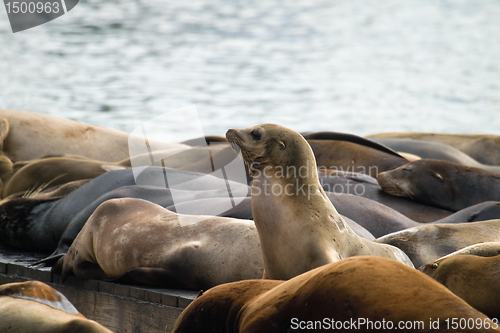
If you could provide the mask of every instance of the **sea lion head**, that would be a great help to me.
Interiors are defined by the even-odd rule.
[[[440,197],[446,194],[447,191],[452,191],[448,188],[447,173],[443,168],[443,162],[426,159],[424,160],[418,160],[404,165],[396,169],[380,173],[377,178],[378,183],[386,193],[396,196],[407,197],[412,199],[419,198],[427,198]]]
[[[306,140],[299,133],[285,127],[274,124],[262,124],[256,126],[244,129],[229,129],[226,134],[226,137],[236,151],[241,150],[244,161],[255,169],[261,169],[267,166],[277,166],[286,167],[294,165],[299,166],[306,165],[308,162],[313,164],[308,167],[313,167],[316,171],[316,161],[312,150]]]

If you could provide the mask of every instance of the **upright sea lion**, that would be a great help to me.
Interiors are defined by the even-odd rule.
[[[1,109],[0,116],[8,121],[10,129],[3,146],[3,152],[14,161],[38,159],[51,154],[68,155],[77,155],[101,161],[114,162],[122,160],[129,157],[129,143],[141,146],[146,146],[144,138],[136,137],[129,137],[128,133],[42,114]],[[154,147],[165,150],[182,148],[186,149],[190,146],[175,143],[155,142]]]
[[[422,203],[455,211],[486,201],[500,201],[500,175],[478,168],[465,166],[450,162],[427,159],[422,159],[408,164],[391,171],[380,173],[377,179],[383,190],[391,195],[407,197]]]
[[[125,198],[109,200],[99,206],[89,219],[71,246],[68,252],[53,269],[57,271],[62,267],[62,281],[71,273],[82,279],[111,279],[123,277],[125,281],[165,287],[204,290],[219,284],[246,279],[256,279],[262,276],[262,257],[254,222],[245,220],[208,216],[199,223],[200,216],[182,215],[184,226],[180,226],[179,215],[150,202],[137,199]],[[196,222],[191,224],[185,220]]]
[[[42,282],[34,281],[19,283],[12,283],[0,285],[0,331],[6,333],[10,332],[15,333],[65,333],[70,332],[93,333],[110,333],[112,332],[94,321],[87,319],[77,311],[75,307],[60,293]]]
[[[500,255],[489,257],[484,257],[473,255],[454,255],[437,260],[426,264],[418,269],[433,278],[445,286],[456,295],[465,301],[474,308],[492,318],[500,318]]]
[[[500,136],[496,135],[480,134],[457,134],[429,133],[406,132],[408,133],[380,133],[367,136],[367,138],[404,138],[444,143],[454,147],[465,153],[481,163],[493,165],[500,165]]]
[[[191,303],[181,314],[174,325],[173,333],[252,333],[256,332],[277,333],[310,331],[317,332],[336,330],[343,332],[353,331],[362,332],[388,332],[392,331],[417,332],[448,332],[452,330],[451,321],[455,318],[478,323],[457,332],[499,332],[498,325],[483,314],[473,308],[440,284],[423,274],[400,263],[383,258],[362,256],[349,258],[314,269],[284,282],[273,280],[250,280],[231,283],[215,287],[205,292]]]
[[[401,151],[417,155],[422,158],[429,159],[443,160],[446,161],[469,166],[481,168],[496,173],[500,173],[500,166],[495,166],[483,164],[477,161],[468,155],[457,149],[449,145],[438,142],[434,142],[408,139],[400,139],[394,138],[390,139],[376,138],[372,138],[373,141],[383,144],[400,152]]]
[[[389,258],[413,266],[407,256],[399,249],[389,246],[379,246],[356,235],[340,216],[326,195],[319,182],[315,158],[311,148],[307,142],[299,133],[275,124],[265,124],[245,129],[230,129],[226,134],[227,139],[241,150],[244,161],[249,164],[253,177],[251,190],[252,204],[252,214],[258,231],[261,244],[265,270],[265,277],[271,279],[288,279],[319,266],[353,256],[364,255],[371,255]]]
[[[431,262],[449,254],[474,244],[489,242],[500,242],[500,220],[490,220],[460,224],[428,224],[415,227],[386,235],[377,239],[375,242],[393,245],[404,251],[412,261],[415,267],[419,267],[424,264]]]

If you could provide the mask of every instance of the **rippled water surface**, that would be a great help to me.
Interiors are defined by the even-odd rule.
[[[0,13],[0,107],[46,113],[130,132],[140,123],[161,114],[191,104],[196,104],[206,134],[223,134],[229,127],[245,127],[263,122],[276,122],[301,131],[328,130],[364,134],[383,131],[419,131],[500,133],[500,1],[482,0],[331,1],[326,0],[274,1],[270,0],[252,1],[193,0],[187,1],[82,0],[73,10],[59,19],[29,30],[13,34],[4,11]],[[171,112],[172,122],[161,123],[157,130],[175,134],[180,140],[192,136],[182,123],[192,121],[179,112]]]

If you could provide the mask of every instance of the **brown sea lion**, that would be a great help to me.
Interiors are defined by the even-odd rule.
[[[456,134],[434,133],[405,132],[407,133],[380,133],[367,136],[367,138],[405,138],[443,143],[455,147],[476,160],[481,163],[493,165],[500,165],[500,136],[496,135],[482,134]]]
[[[77,311],[75,307],[60,293],[54,289],[43,283],[38,281],[29,281],[21,283],[12,283],[0,285],[0,331],[4,333],[65,333],[70,332],[93,333],[110,333],[112,332],[94,321],[87,319]]]
[[[8,121],[10,129],[7,137],[4,142],[3,151],[10,159],[14,161],[38,159],[50,154],[77,155],[101,161],[114,162],[122,160],[129,157],[129,143],[139,146],[145,146],[144,138],[138,137],[129,137],[128,133],[60,118],[48,115],[29,112],[0,109],[0,118],[4,118]],[[166,149],[189,148],[182,144],[151,141],[158,150]]]
[[[381,172],[391,170],[401,166],[409,162],[408,160],[398,155],[398,156],[369,147],[354,143],[345,141],[329,140],[307,140],[314,153],[318,167],[324,167],[330,169],[362,173],[375,177]]]
[[[428,275],[445,286],[456,295],[465,301],[477,310],[482,312],[491,318],[500,318],[500,255],[489,257],[485,257],[463,254],[465,255],[458,255],[448,256],[423,265],[419,270]]]
[[[419,267],[424,264],[431,262],[449,254],[474,244],[489,242],[500,242],[500,220],[490,220],[484,221],[454,224],[427,224],[392,233],[376,239],[375,242],[393,245],[404,251],[412,261],[415,267]]]
[[[299,133],[275,124],[265,124],[245,129],[230,129],[226,134],[228,141],[241,150],[244,161],[249,164],[253,177],[251,192],[252,214],[258,231],[261,244],[266,278],[273,279],[289,279],[319,266],[353,256],[371,255],[389,258],[411,266],[411,262],[403,252],[393,247],[387,247],[361,238],[346,224],[326,195],[319,182],[315,157],[309,144]]]
[[[12,195],[17,196],[22,195],[26,192],[33,191],[41,187],[59,185],[74,181],[88,179],[92,179],[108,171],[113,170],[123,169],[130,165],[128,159],[118,163],[113,164],[80,157],[51,157],[44,158],[28,163],[15,172],[5,185],[2,193],[4,198]]]
[[[156,204],[139,199],[126,198],[109,200],[100,205],[90,217],[59,264],[53,267],[56,272],[62,267],[62,277],[63,281],[71,272],[82,279],[114,279],[122,277],[123,281],[159,286],[203,290],[224,283],[245,279],[253,279],[262,277],[262,257],[257,233],[253,221],[208,216],[180,215],[167,210]],[[187,225],[180,226],[180,221]]]
[[[252,333],[256,332],[279,333],[298,331],[322,332],[332,330],[343,332],[389,332],[393,331],[418,332],[499,332],[498,325],[483,314],[473,308],[440,284],[422,273],[397,262],[383,258],[362,256],[349,258],[317,268],[284,282],[272,280],[253,280],[231,283],[215,287],[205,292],[191,303],[178,318],[174,326],[173,333],[223,333]],[[453,318],[479,322],[470,328],[452,330],[451,325]],[[485,324],[495,328],[484,330]]]
[[[500,175],[478,168],[465,166],[450,162],[430,159],[421,159],[407,164],[391,171],[380,173],[377,179],[383,190],[391,195],[407,197],[422,203],[455,211],[486,201],[500,201]]]

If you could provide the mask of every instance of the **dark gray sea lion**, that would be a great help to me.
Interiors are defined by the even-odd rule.
[[[396,169],[379,174],[378,181],[383,190],[391,195],[407,197],[422,203],[455,211],[486,201],[500,201],[500,175],[478,168],[470,167],[444,161],[424,159],[412,162]]]
[[[327,197],[319,182],[315,157],[308,143],[299,133],[275,124],[265,124],[245,129],[230,129],[226,134],[228,141],[241,149],[243,158],[250,166],[253,177],[251,191],[252,203],[252,215],[259,234],[263,256],[266,279],[288,279],[319,266],[353,256],[372,255],[393,259],[411,266],[409,259],[400,251],[393,247],[377,247],[375,243],[359,237],[344,221]]]
[[[196,200],[183,202],[167,207],[167,209],[176,212],[176,208],[180,208],[184,211],[189,212],[194,215],[203,215],[203,212],[206,211],[207,207],[220,207],[221,212],[227,204],[227,198],[205,198]],[[251,208],[251,200],[250,196],[245,198],[239,198],[238,202],[241,202],[234,207],[219,214],[217,216],[225,217],[247,219],[252,220],[253,218]],[[347,223],[357,235],[369,240],[374,240],[375,238],[369,231],[353,220],[345,216],[342,216]],[[350,211],[349,210],[346,206],[346,211]]]
[[[346,194],[357,195],[375,201],[391,208],[411,219],[418,222],[433,222],[448,216],[454,212],[431,206],[422,204],[414,201],[408,198],[398,197],[385,193],[378,184],[375,178],[362,174],[353,174],[349,172],[336,172],[331,170],[319,169],[319,177],[320,183],[325,191]]]
[[[132,169],[125,169],[108,172],[87,183],[60,200],[24,199],[20,198],[4,201],[0,206],[0,244],[28,251],[51,252],[58,246],[59,240],[74,217],[101,196],[119,187],[136,184]],[[143,168],[137,179],[138,183],[148,186],[164,189],[168,186],[184,184],[185,190],[197,190],[201,191],[217,189],[225,189],[227,195],[227,184],[231,184],[233,191],[240,190],[246,193],[249,188],[245,185],[231,182],[227,183],[221,179],[201,174],[173,169],[168,169],[170,175],[168,185],[164,176],[165,169],[160,167]],[[86,212],[88,216],[79,218],[80,227],[72,226],[69,231],[74,239],[85,222],[92,212],[89,208]],[[196,182],[189,182],[196,179]]]

